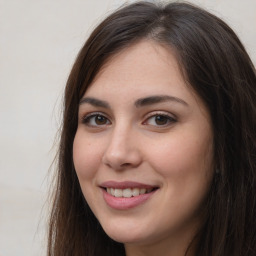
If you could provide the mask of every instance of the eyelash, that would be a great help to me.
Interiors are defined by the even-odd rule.
[[[147,119],[141,124],[145,125],[149,125],[154,127],[165,128],[178,121],[175,118],[165,113],[159,112],[153,112],[155,113],[151,113],[145,117]],[[82,119],[82,123],[89,127],[95,128],[99,128],[104,126],[111,125],[111,122],[108,117],[104,114],[100,112],[95,112],[85,115]],[[157,120],[160,121],[160,122],[163,121],[166,123],[159,125],[149,124],[149,120],[157,117],[164,118],[164,120]],[[94,119],[94,124],[90,124],[90,123],[95,117],[99,117],[104,119],[107,123],[101,124],[96,124],[96,120]],[[156,118],[155,121],[156,123]]]
[[[108,124],[103,124],[105,125],[103,126],[108,125],[112,123],[110,122],[108,117],[106,117],[103,113],[99,112],[92,112],[94,113],[90,113],[86,115],[82,118],[82,123],[90,127],[97,127],[102,126],[104,125],[90,124],[90,122],[93,118],[99,117],[103,118],[109,122]],[[94,123],[95,123],[95,119],[94,118]]]
[[[155,113],[150,113],[150,114],[146,116],[146,119],[143,123],[143,124],[147,124],[151,126],[155,126],[160,128],[164,128],[169,126],[176,122],[177,122],[176,118],[175,118],[169,114],[168,114],[161,112],[153,112]],[[168,122],[167,123],[159,125],[149,124],[149,120],[152,119],[154,119],[154,122],[156,122],[156,117],[160,117],[163,118],[164,116],[164,121]],[[159,121],[161,121],[160,119]]]

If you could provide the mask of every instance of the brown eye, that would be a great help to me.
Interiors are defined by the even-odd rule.
[[[171,125],[177,121],[172,117],[166,114],[155,114],[148,118],[144,123],[144,124],[152,126],[161,127],[168,127],[166,126]]]
[[[107,118],[105,118],[105,117],[100,115],[96,115],[95,118],[95,123],[98,125],[105,125],[107,122]]]
[[[155,122],[156,124],[161,126],[162,125],[166,125],[169,121],[168,117],[162,115],[159,115],[155,116]]]
[[[100,126],[109,125],[110,123],[109,119],[102,115],[98,114],[89,114],[91,115],[87,116],[83,119],[83,123],[87,125],[88,126],[95,127]]]

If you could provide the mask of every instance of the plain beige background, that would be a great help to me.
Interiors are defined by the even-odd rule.
[[[0,158],[0,256],[36,256],[45,255],[45,237],[47,209],[45,205],[49,182],[47,174],[55,153],[54,138],[60,123],[61,103],[63,89],[69,72],[76,55],[92,28],[112,10],[125,2],[133,1],[88,0],[0,0]],[[198,3],[222,18],[237,32],[256,65],[256,0],[192,0],[188,2]]]

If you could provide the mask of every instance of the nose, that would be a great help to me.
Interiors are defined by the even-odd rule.
[[[108,144],[102,158],[102,163],[115,170],[121,170],[125,169],[134,168],[140,165],[142,161],[141,151],[139,149],[138,141],[136,136],[134,132],[132,132],[132,128],[121,128],[116,127],[116,128],[112,130]]]

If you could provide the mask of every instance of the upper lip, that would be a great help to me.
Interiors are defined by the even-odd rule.
[[[134,188],[142,188],[151,189],[159,187],[155,185],[144,184],[139,182],[129,181],[118,182],[116,181],[107,181],[100,184],[100,187],[107,188],[115,188],[119,189]]]

